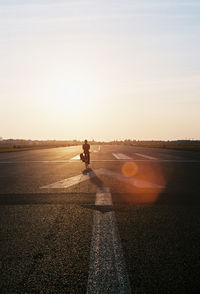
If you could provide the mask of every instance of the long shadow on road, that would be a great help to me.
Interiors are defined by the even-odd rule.
[[[82,175],[88,175],[89,177],[90,182],[98,188],[101,189],[103,186],[103,182],[90,167],[89,169],[85,169],[82,173],[84,174]]]
[[[103,182],[96,174],[92,169],[87,169],[83,171],[83,175],[88,174],[90,178],[90,182],[97,187],[98,190],[103,190],[104,184],[103,186]],[[96,205],[84,204],[86,205],[81,205],[82,207],[90,209],[96,211],[101,211],[99,212],[104,213],[109,212],[113,210],[113,206],[108,205],[104,206],[100,205]]]

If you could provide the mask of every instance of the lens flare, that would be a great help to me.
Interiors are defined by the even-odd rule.
[[[135,162],[126,162],[122,167],[122,173],[127,177],[131,177],[137,174],[138,170],[138,167]]]
[[[129,177],[130,181],[123,185],[124,192],[122,198],[127,202],[132,205],[140,203],[154,203],[159,201],[164,197],[165,197],[163,193],[172,175],[173,167],[168,165],[166,169],[158,163],[146,162],[138,166],[133,162],[126,162],[122,167],[122,172],[124,176]]]

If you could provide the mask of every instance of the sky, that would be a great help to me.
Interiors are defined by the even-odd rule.
[[[151,140],[200,139],[200,0],[52,0],[0,0],[0,136],[4,138],[47,139],[87,139],[103,140],[126,139]]]

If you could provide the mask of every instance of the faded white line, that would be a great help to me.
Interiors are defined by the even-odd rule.
[[[120,173],[119,173],[109,170],[102,168],[93,171],[92,170],[85,174],[82,174],[65,179],[62,180],[48,185],[42,186],[41,189],[61,189],[70,187],[95,177],[101,175],[105,175],[113,178],[119,181],[121,181],[133,186],[146,189],[146,188],[155,189],[163,188],[162,186],[146,181],[131,177],[127,177]]]
[[[124,160],[128,160],[132,159],[132,158],[124,154],[120,153],[112,153],[115,158]]]
[[[105,293],[114,294],[118,293],[123,294],[131,294],[131,289],[127,271],[120,239],[115,216],[114,212],[112,209],[112,201],[111,194],[108,188],[102,188],[97,191],[96,198],[94,214],[93,229],[93,233],[91,245],[90,259],[89,276],[88,281],[87,294],[103,294]]]
[[[110,190],[110,188],[106,187],[102,187],[104,188],[99,188],[97,191],[96,196],[95,205],[105,206],[106,205],[112,205],[112,200]]]
[[[80,160],[80,154],[77,155],[70,159],[73,160]]]
[[[94,177],[96,177],[96,175],[94,171],[91,171],[86,174],[82,174],[72,177],[56,182],[48,185],[42,186],[41,189],[46,189],[63,188],[67,188],[80,183],[84,181],[88,180]]]
[[[138,156],[142,156],[140,157],[146,158],[152,160],[157,160],[155,159],[157,158],[146,155],[138,153],[134,153]]]
[[[101,168],[97,171],[98,176],[99,175],[107,175],[120,181],[122,181],[130,185],[140,188],[149,188],[153,189],[158,188],[158,189],[163,188],[163,186],[146,181],[142,180],[132,177],[127,177],[120,173],[119,173],[109,170]]]

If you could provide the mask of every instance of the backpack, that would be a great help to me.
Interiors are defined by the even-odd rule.
[[[84,162],[85,162],[85,157],[83,153],[81,153],[80,156],[80,160]]]

